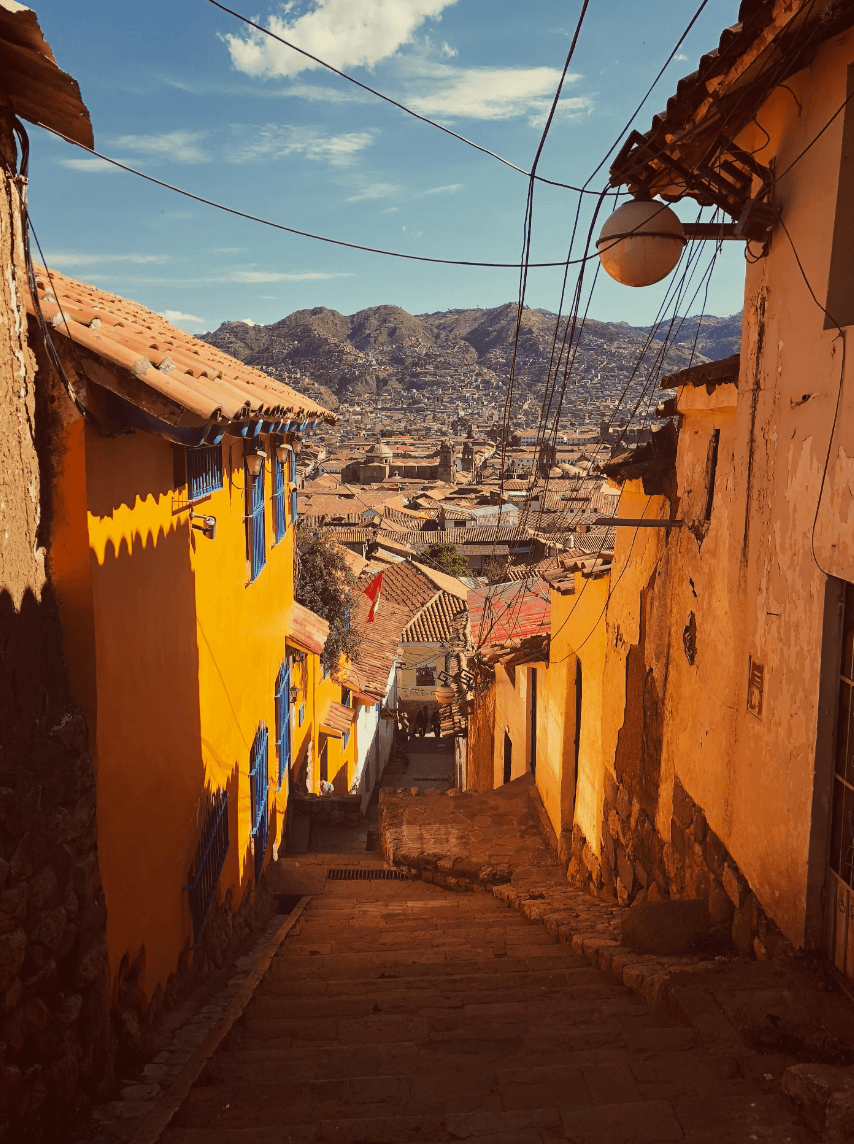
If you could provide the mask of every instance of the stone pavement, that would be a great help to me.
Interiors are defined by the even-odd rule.
[[[699,1048],[695,1031],[652,1009],[553,935],[488,894],[450,894],[423,881],[326,881],[284,942],[253,999],[163,1137],[163,1144],[440,1144],[461,1140],[479,1144],[660,1144],[676,1140],[691,1144],[805,1144],[818,1138],[797,1122],[793,1107],[773,1084],[744,1075],[738,1056],[722,1048]],[[299,867],[319,884],[321,871],[313,855]]]
[[[555,842],[533,782],[528,775],[489,793],[450,792],[442,798],[428,797],[406,788],[382,791],[380,833],[384,856],[411,875],[453,891],[491,894],[529,918],[592,965],[695,1032],[698,1045],[707,1052],[731,1053],[743,1074],[778,1092],[786,1091],[803,1106],[807,1124],[829,1124],[828,1108],[842,1104],[851,1134],[834,1135],[825,1128],[824,1140],[854,1140],[854,1007],[826,975],[820,960],[806,955],[758,961],[730,950],[711,956],[655,956],[638,953],[621,945],[621,920],[626,911],[613,902],[595,898],[567,883],[565,869],[557,859]]]

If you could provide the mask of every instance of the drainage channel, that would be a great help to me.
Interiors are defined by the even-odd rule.
[[[398,869],[389,868],[345,867],[343,868],[328,868],[327,873],[327,881],[354,880],[410,880],[409,875]]]

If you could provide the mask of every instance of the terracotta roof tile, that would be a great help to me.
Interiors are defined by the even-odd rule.
[[[294,602],[290,622],[290,630],[286,637],[286,642],[292,642],[301,649],[317,655],[322,654],[329,631],[329,623],[318,615],[298,602]]]
[[[141,305],[50,270],[50,281],[45,269],[35,266],[41,312],[57,333],[116,369],[137,396],[129,397],[127,389],[120,395],[171,425],[186,425],[188,412],[199,421],[266,419],[302,424],[319,421],[336,422],[335,415],[281,382],[171,325],[164,318]],[[27,311],[35,313],[33,298],[26,292]]]
[[[320,720],[321,729],[338,737],[343,737],[351,728],[357,714],[355,710],[331,699],[326,711]]]

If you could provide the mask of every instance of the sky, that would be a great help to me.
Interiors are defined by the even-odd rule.
[[[101,0],[35,0],[40,24],[60,66],[76,78],[93,123],[96,150],[161,180],[240,210],[318,234],[414,255],[518,264],[522,249],[527,177],[374,97],[203,0],[148,0],[143,5]],[[209,331],[228,319],[270,324],[295,310],[323,306],[349,314],[370,306],[393,303],[415,314],[501,304],[518,298],[518,270],[429,265],[344,249],[239,219],[127,174],[32,126],[29,203],[32,220],[48,262],[58,270],[149,306],[189,332]],[[489,0],[254,0],[231,0],[231,6],[338,68],[528,170],[533,159],[579,14],[582,0],[537,0],[536,4]],[[580,187],[625,133],[628,120],[699,5],[699,0],[591,0],[538,173]],[[711,0],[633,124],[642,131],[737,15],[737,0]],[[579,195],[539,183],[534,201],[532,261],[565,260]],[[640,290],[621,286],[599,274],[589,316],[638,326],[653,320],[669,283]],[[741,309],[745,266],[740,243],[728,243],[717,258],[704,308],[702,291],[685,310],[725,315]],[[532,269],[525,299],[533,307],[558,308],[562,271]],[[607,180],[607,161],[590,185],[598,192]],[[676,207],[682,218],[697,218],[696,205]],[[584,197],[580,218],[584,225],[594,198]]]

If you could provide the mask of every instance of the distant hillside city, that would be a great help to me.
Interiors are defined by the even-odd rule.
[[[337,412],[338,421],[300,436],[298,466],[298,516],[308,528],[326,528],[348,554],[356,572],[366,576],[405,558],[422,559],[438,544],[452,544],[473,585],[560,572],[566,560],[600,559],[613,549],[615,533],[609,521],[618,503],[608,479],[630,464],[653,470],[675,452],[675,431],[667,424],[675,408],[660,380],[739,354],[741,317],[693,316],[656,329],[588,320],[572,363],[558,425],[552,413],[541,428],[541,405],[565,332],[565,320],[545,310],[524,309],[518,342],[513,401],[505,422],[505,403],[519,309],[510,303],[489,310],[469,309],[414,316],[395,306],[375,306],[348,317],[326,308],[304,309],[268,326],[229,321],[201,338]]]
[[[414,315],[392,305],[371,307],[348,317],[324,307],[297,311],[267,326],[232,320],[199,337],[251,366],[264,371],[339,413],[338,425],[326,434],[327,441],[348,441],[354,436],[401,435],[432,438],[469,433],[494,440],[502,417],[514,343],[517,305],[509,303],[490,309],[469,309]],[[727,357],[740,350],[741,313],[726,317],[694,316],[663,325],[650,339],[650,328],[587,320],[575,356],[558,427],[567,440],[578,430],[599,431],[603,422],[625,424],[646,386],[648,394],[631,423],[636,426],[650,423],[658,399],[657,378],[694,364]],[[524,309],[520,330],[510,431],[534,442],[555,342],[557,316],[545,309]],[[558,328],[558,350],[564,335],[564,318]],[[647,341],[650,345],[638,369],[640,352]]]

